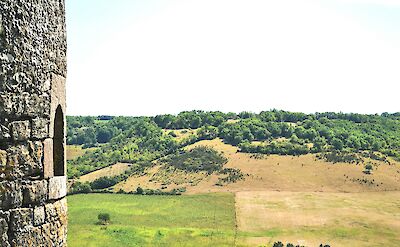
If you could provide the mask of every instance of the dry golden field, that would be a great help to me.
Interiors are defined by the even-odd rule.
[[[77,158],[85,154],[86,151],[94,150],[97,148],[92,148],[82,149],[82,146],[78,145],[67,145],[66,152],[66,156],[67,160],[72,160]]]
[[[106,176],[110,177],[115,176],[122,174],[127,170],[128,170],[131,165],[132,164],[122,163],[116,163],[116,164],[100,169],[82,176],[79,179],[79,181],[84,182],[90,182],[95,180],[101,177],[106,177]]]
[[[276,241],[288,242],[308,246],[318,246],[322,243],[337,247],[346,246],[397,246],[400,242],[400,192],[373,192],[351,193],[311,192],[288,192],[266,191],[250,191],[248,192],[237,192],[235,198],[237,224],[241,242],[245,245],[256,246],[271,244]]]

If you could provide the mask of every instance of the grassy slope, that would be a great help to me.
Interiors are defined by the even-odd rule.
[[[80,145],[67,145],[66,152],[67,161],[68,160],[72,160],[77,158],[83,155],[85,152]]]
[[[66,152],[66,156],[67,160],[73,160],[79,157],[84,155],[86,151],[92,151],[97,149],[96,147],[92,148],[82,149],[82,146],[80,145],[67,145]]]
[[[328,243],[332,246],[397,246],[400,241],[400,192],[337,193],[293,192],[259,192],[236,192],[236,206],[240,241],[253,246],[281,241],[310,246],[318,246],[322,243]]]
[[[237,148],[223,143],[220,139],[201,141],[187,147],[189,149],[199,145],[206,145],[211,146],[220,151],[227,157],[229,161],[224,167],[239,168],[244,174],[248,174],[245,180],[236,183],[221,187],[214,184],[218,181],[218,176],[214,175],[206,177],[204,174],[180,173],[175,172],[169,173],[157,166],[148,170],[146,176],[134,176],[116,186],[116,190],[123,189],[127,191],[135,190],[137,186],[148,188],[158,189],[163,186],[167,186],[166,191],[178,187],[186,187],[189,194],[212,192],[268,190],[290,191],[339,192],[385,191],[400,190],[400,165],[398,162],[393,165],[387,165],[382,162],[374,161],[376,164],[372,175],[363,174],[364,166],[345,163],[337,163],[335,164],[316,159],[314,155],[310,154],[297,157],[291,156],[269,155],[262,159],[251,158],[251,154],[237,153]],[[365,179],[370,181],[366,183],[359,181]]]
[[[130,165],[131,164],[123,163],[119,163],[112,165],[84,175],[79,178],[79,181],[84,182],[91,182],[101,177],[105,177],[106,176],[110,177],[115,176],[122,174],[127,170],[129,169]]]
[[[105,246],[109,247],[118,246],[233,246],[235,225],[234,218],[234,199],[232,194],[215,194],[188,196],[143,196],[115,194],[96,194],[68,196],[69,216],[69,223],[68,242],[69,246]],[[110,213],[112,223],[106,228],[97,224],[97,215],[101,212]]]

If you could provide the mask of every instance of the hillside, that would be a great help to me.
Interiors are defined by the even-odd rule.
[[[298,156],[287,156],[275,155],[256,157],[251,154],[239,153],[237,148],[223,142],[219,139],[200,141],[186,147],[186,149],[204,145],[209,146],[223,153],[228,160],[224,167],[239,169],[244,175],[243,180],[218,186],[218,179],[224,176],[215,174],[209,175],[202,173],[169,171],[159,164],[148,169],[142,174],[133,176],[115,186],[113,190],[135,191],[137,187],[166,190],[185,187],[188,194],[198,193],[231,191],[230,192],[257,190],[290,191],[333,192],[391,191],[400,189],[400,162],[393,162],[391,166],[381,161],[374,161],[374,172],[368,175],[363,173],[364,169],[363,164],[355,165],[342,162],[334,163],[318,159],[315,154],[310,154]]]
[[[399,232],[400,168],[400,114],[365,115],[357,114],[327,113],[306,114],[272,110],[258,114],[246,112],[238,114],[231,113],[191,111],[173,115],[161,115],[154,117],[69,117],[68,140],[69,147],[68,160],[71,193],[107,192],[112,194],[75,195],[71,196],[71,244],[100,242],[104,239],[116,246],[143,246],[166,245],[175,246],[184,243],[194,243],[198,246],[272,246],[274,242],[280,241],[307,246],[319,246],[322,242],[335,246],[396,246],[400,239]],[[99,210],[111,213],[115,220],[108,229],[94,224],[95,215]],[[184,196],[146,196],[167,194]]]
[[[193,111],[181,113],[177,115],[159,115],[155,117],[69,117],[67,142],[71,145],[69,155],[69,177],[81,182],[91,182],[104,176],[111,177],[102,188],[113,187],[108,189],[116,191],[134,191],[139,187],[166,191],[177,189],[186,193],[194,193],[214,191],[275,190],[300,191],[324,191],[341,192],[396,190],[399,188],[400,130],[400,114],[364,115],[358,114],[326,113],[306,114],[273,110],[259,113],[243,112],[239,114],[230,113]],[[184,150],[189,150],[197,146],[210,146],[227,158],[228,162],[218,171],[207,174],[203,171],[190,171],[184,169],[189,163],[176,169],[161,160]]]
[[[76,171],[75,167],[83,164],[70,162],[71,171],[76,173],[69,176],[78,176],[96,169],[100,166],[107,166],[116,161],[120,162],[124,160],[136,161],[146,155],[146,151],[157,152],[160,157],[163,153],[167,153],[199,140],[221,138],[226,143],[239,147],[242,152],[273,154],[286,154],[293,155],[331,151],[357,152],[362,151],[375,151],[394,158],[400,159],[400,113],[392,114],[372,115],[328,113],[304,114],[273,110],[257,114],[246,112],[238,114],[230,113],[193,111],[180,113],[176,116],[170,115],[161,115],[154,117],[110,117],[105,120],[94,117],[68,117],[67,144],[72,145],[81,145],[85,148],[99,146],[101,150],[95,150],[94,153],[104,155],[91,155],[89,151],[79,163],[85,163],[94,167],[80,167]],[[85,161],[90,160],[103,161],[95,165]]]

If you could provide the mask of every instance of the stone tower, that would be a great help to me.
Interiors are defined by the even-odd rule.
[[[65,138],[65,89],[66,67],[66,40],[64,0],[0,0],[0,246],[66,246],[67,226],[66,185]]]

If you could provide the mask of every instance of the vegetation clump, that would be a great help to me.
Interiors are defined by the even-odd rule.
[[[226,183],[224,184],[233,183],[244,179],[244,175],[241,171],[240,169],[232,168],[225,168],[220,171],[220,174],[227,175],[226,177],[220,178],[219,177],[218,184]]]
[[[69,189],[68,194],[72,195],[73,194],[88,193],[92,192],[92,189],[89,183],[87,182],[83,183],[79,181],[76,181],[72,183]]]
[[[300,245],[295,245],[291,243],[287,243],[286,245],[280,241],[276,241],[278,242],[274,242],[273,247],[286,247],[284,246],[289,247],[304,247],[306,246]],[[326,244],[320,244],[319,247],[330,247],[330,245]]]
[[[222,154],[210,147],[204,146],[199,146],[187,151],[182,150],[175,154],[170,155],[163,160],[167,164],[176,168],[179,169],[191,172],[205,171],[209,174],[221,170],[223,166],[227,161],[227,160]]]
[[[108,213],[101,213],[99,214],[98,215],[98,219],[100,224],[105,225],[109,224],[110,222],[110,214]]]
[[[364,173],[367,174],[371,174],[373,168],[371,164],[366,164],[364,168],[365,168]]]
[[[358,164],[362,162],[363,160],[357,154],[349,152],[341,151],[334,151],[330,152],[325,152],[317,155],[318,158],[325,160],[329,162],[336,163],[342,162],[347,163],[351,163]]]

